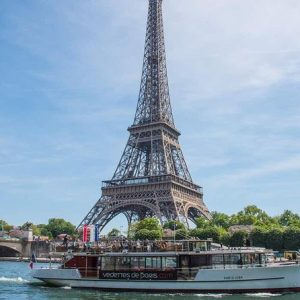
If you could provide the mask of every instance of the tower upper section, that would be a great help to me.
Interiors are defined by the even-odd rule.
[[[142,76],[138,103],[133,126],[145,125],[147,124],[161,122],[167,124],[175,129],[170,99],[167,73],[164,35],[162,9],[162,0],[149,0],[149,6],[145,47]]]

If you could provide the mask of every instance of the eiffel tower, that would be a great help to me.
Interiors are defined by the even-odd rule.
[[[111,180],[103,182],[101,197],[83,220],[79,227],[85,224],[90,225],[98,224],[100,231],[104,228],[106,224],[119,214],[125,214],[129,225],[133,222],[147,217],[156,216],[163,223],[169,220],[178,220],[188,225],[188,220],[194,221],[198,217],[210,218],[210,214],[203,201],[203,195],[201,187],[193,183],[190,173],[187,166],[178,140],[180,133],[175,127],[170,100],[167,72],[162,11],[162,0],[149,0],[149,7],[142,76],[137,107],[133,125],[128,128],[130,135],[121,159]]]

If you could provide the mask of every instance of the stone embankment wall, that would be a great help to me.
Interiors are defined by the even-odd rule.
[[[53,251],[52,246],[52,244],[48,241],[32,241],[31,244],[31,253],[34,253],[37,258],[43,258],[48,257],[50,252]]]

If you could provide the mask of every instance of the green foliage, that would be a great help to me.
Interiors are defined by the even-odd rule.
[[[50,219],[49,219],[46,229],[50,232],[53,237],[57,237],[60,234],[64,233],[69,235],[73,235],[76,233],[75,230],[75,226],[69,222],[64,220],[65,219],[57,218],[52,218]]]
[[[3,230],[8,232],[13,229],[13,226],[11,225],[4,225],[3,228]]]
[[[41,236],[48,236],[49,238],[53,238],[52,233],[49,231],[48,230],[46,227],[42,227],[41,229],[40,227],[40,232]]]
[[[9,224],[5,221],[1,219],[0,220],[0,226],[3,225],[1,226],[7,225]]]
[[[230,225],[255,225],[270,224],[273,222],[272,218],[267,215],[267,213],[258,208],[254,205],[252,205],[246,207],[235,215],[232,215],[230,219]]]
[[[207,228],[211,226],[211,222],[207,220],[202,217],[197,218],[195,220],[196,226],[197,228],[201,228],[202,229]]]
[[[278,221],[280,225],[285,226],[289,226],[300,227],[300,216],[297,214],[290,212],[292,211],[286,210],[285,210],[283,214],[280,216]]]
[[[119,230],[115,228],[114,228],[108,233],[108,237],[112,238],[113,237],[117,237],[121,235],[121,234],[120,230]]]
[[[266,247],[266,236],[267,230],[261,227],[257,227],[251,232],[250,237],[250,238],[252,242],[253,246],[260,247]]]
[[[166,222],[163,227],[165,229],[169,229],[174,230],[174,229],[176,230],[185,229],[185,225],[182,223],[176,220],[177,221],[172,220],[167,222]]]
[[[203,218],[196,218],[196,228],[191,230],[187,231],[182,223],[175,221],[170,221],[164,224],[164,228],[168,228],[174,231],[174,224],[176,229],[176,239],[183,239],[188,235],[202,239],[212,238],[214,242],[220,243],[234,247],[240,247],[245,246],[250,242],[252,246],[263,247],[280,251],[284,249],[291,250],[298,250],[300,247],[300,216],[287,210],[279,216],[272,217],[255,205],[251,205],[246,207],[241,211],[230,216],[224,213],[212,212],[212,219],[209,221]],[[145,238],[150,239],[149,230],[157,230],[157,236],[161,229],[158,219],[149,218],[133,225],[136,238],[140,239]],[[233,225],[251,225],[255,227],[250,234],[244,231],[238,231],[230,234],[229,228]]]
[[[204,229],[198,228],[192,229],[190,232],[190,236],[199,238],[200,239],[207,239],[212,238],[214,242],[219,243],[221,240],[222,233],[222,229],[217,227],[208,227],[206,228],[202,228]]]
[[[298,250],[300,246],[300,228],[295,227],[291,227],[286,229],[283,236],[283,248],[287,250]]]
[[[28,230],[32,228],[33,224],[32,222],[28,221],[21,226],[21,230]]]
[[[142,229],[153,230],[162,230],[162,228],[158,219],[156,218],[146,218],[142,220],[138,222],[137,221],[136,230],[138,231]]]
[[[231,247],[242,247],[246,246],[246,242],[248,237],[248,233],[244,231],[237,231],[232,234],[230,238],[229,243]]]
[[[230,216],[226,215],[225,213],[213,212],[211,213],[212,217],[211,224],[216,226],[221,227],[225,229],[228,229],[230,226]]]
[[[10,225],[5,221],[3,220],[0,220],[0,231],[9,231],[14,227]]]
[[[42,234],[41,233],[41,229],[35,225],[32,225],[31,230],[32,228],[33,234],[33,235],[37,236],[41,236]]]
[[[279,228],[273,228],[271,229],[266,231],[264,237],[265,235],[265,247],[269,249],[278,250],[279,250],[283,249],[284,245],[284,230]]]
[[[175,235],[175,239],[178,240],[184,240],[189,238],[189,233],[188,231],[185,227],[177,230],[176,229]]]
[[[231,235],[224,229],[224,230],[221,235],[220,238],[220,243],[223,245],[229,246],[230,244],[230,239]]]
[[[176,221],[173,220],[166,222],[163,227],[165,229],[169,229],[173,231],[175,230],[175,239],[177,240],[181,240],[188,239],[189,237],[189,233],[187,229],[184,224],[179,221],[175,220]]]
[[[161,239],[162,237],[162,227],[160,224],[159,220],[156,218],[145,218],[145,219],[138,222],[132,225],[133,226],[129,229],[132,231],[132,235],[134,239],[139,239],[141,240],[146,239],[150,240]]]
[[[33,235],[37,236],[41,236],[42,235],[41,233],[41,229],[38,225],[34,225],[32,222],[28,221],[27,222],[23,224],[20,228],[22,230],[27,230],[32,229]]]
[[[149,230],[144,228],[139,230],[135,233],[135,239],[144,240],[148,239],[149,240],[161,239],[162,237],[162,232],[158,230]]]

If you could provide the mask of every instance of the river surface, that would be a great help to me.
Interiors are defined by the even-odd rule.
[[[103,292],[95,290],[84,290],[67,288],[60,288],[50,287],[36,280],[32,279],[29,275],[30,270],[28,263],[14,262],[0,262],[0,300],[27,299],[31,299],[35,300],[44,299],[74,299],[78,300],[85,299],[94,300],[92,299],[123,300],[129,299],[136,300],[158,300],[162,299],[181,300],[197,300],[201,299],[208,300],[213,299],[236,300],[274,299],[279,300],[300,300],[300,294],[290,294],[274,295],[265,293],[238,295],[214,294],[207,295],[201,294],[184,295],[182,294],[147,294],[141,293]],[[35,267],[40,267],[44,264],[36,264]]]

